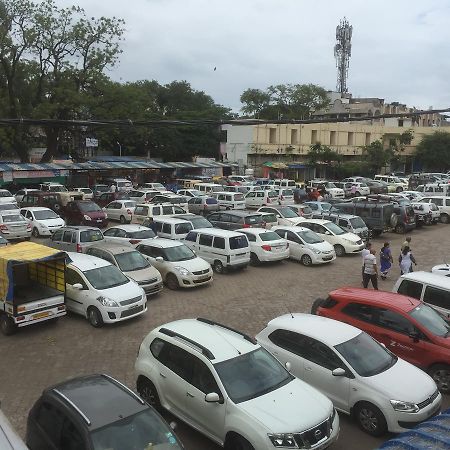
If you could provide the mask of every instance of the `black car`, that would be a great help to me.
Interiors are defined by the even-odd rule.
[[[173,450],[182,450],[183,446],[170,428],[156,411],[122,383],[105,374],[97,374],[73,379],[46,389],[30,411],[27,424],[26,443],[30,450],[98,450],[111,449],[130,450],[152,448],[169,448]]]

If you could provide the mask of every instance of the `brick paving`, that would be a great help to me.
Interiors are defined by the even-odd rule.
[[[361,259],[359,255],[350,255],[323,266],[305,267],[298,263],[289,261],[278,264],[249,268],[244,271],[216,276],[213,285],[192,290],[171,291],[167,289],[148,303],[148,313],[135,320],[94,330],[81,316],[70,315],[53,324],[45,323],[29,327],[10,337],[0,336],[0,398],[2,409],[21,434],[25,434],[27,412],[44,387],[68,378],[96,372],[106,372],[134,388],[135,382],[133,367],[138,347],[143,337],[153,328],[163,323],[180,318],[203,316],[226,324],[254,335],[273,317],[288,312],[308,312],[314,299],[325,296],[331,290],[344,285],[361,286]],[[449,257],[450,241],[450,225],[440,224],[412,231],[412,250],[419,264],[416,270],[430,270],[433,265],[444,262]],[[359,431],[355,424],[341,414],[341,434],[338,442],[333,446],[333,450],[371,449],[377,447],[383,440],[371,438]],[[188,450],[210,450],[219,449],[213,443],[179,422],[177,432]],[[378,251],[385,239],[390,240],[395,262],[404,236],[390,233],[372,241]],[[390,290],[399,275],[399,267],[395,264],[389,280],[379,282],[381,289]],[[450,407],[450,399],[446,397],[444,407]]]

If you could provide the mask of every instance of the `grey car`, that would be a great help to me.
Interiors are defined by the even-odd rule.
[[[86,226],[66,226],[55,232],[45,243],[47,246],[58,249],[62,251],[72,252],[85,253],[89,246],[105,241],[102,231],[99,228]]]
[[[216,212],[209,215],[207,219],[212,223],[214,227],[230,230],[234,230],[251,227],[265,228],[265,224],[262,214],[257,212],[251,212],[239,210],[234,211],[230,211]]]
[[[118,267],[126,276],[136,282],[145,291],[146,295],[153,295],[159,293],[163,288],[163,283],[161,275],[157,269],[152,266],[148,260],[143,257],[141,253],[129,246],[110,243],[105,243],[97,245],[93,245],[86,249],[86,254],[103,259]]]
[[[206,215],[212,212],[219,211],[219,205],[217,199],[211,197],[205,196],[200,197],[196,197],[189,199],[188,203],[188,207],[189,213]]]
[[[0,215],[0,235],[6,239],[12,240],[17,239],[24,239],[29,240],[31,236],[31,224],[20,214],[19,210],[10,210],[8,211],[2,211]]]

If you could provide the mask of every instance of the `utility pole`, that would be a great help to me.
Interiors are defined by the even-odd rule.
[[[117,141],[116,143],[118,144],[119,148],[119,155],[121,158],[122,154],[122,148],[121,144]]]
[[[347,83],[349,64],[351,53],[351,49],[352,27],[345,17],[336,28],[336,43],[334,49],[334,55],[336,60],[337,74],[337,91],[341,93],[347,93],[348,91]]]

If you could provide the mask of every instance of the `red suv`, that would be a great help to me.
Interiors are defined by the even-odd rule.
[[[67,225],[85,225],[99,227],[99,228],[106,227],[108,223],[107,215],[97,204],[89,200],[80,200],[76,201],[72,201],[68,203],[64,210],[64,218]]]
[[[327,299],[317,299],[312,306],[312,313],[348,323],[365,331],[383,344],[396,355],[428,372],[432,376],[441,392],[450,394],[450,325],[442,316],[429,306],[414,298],[394,293],[357,288],[345,287],[330,292]]]

